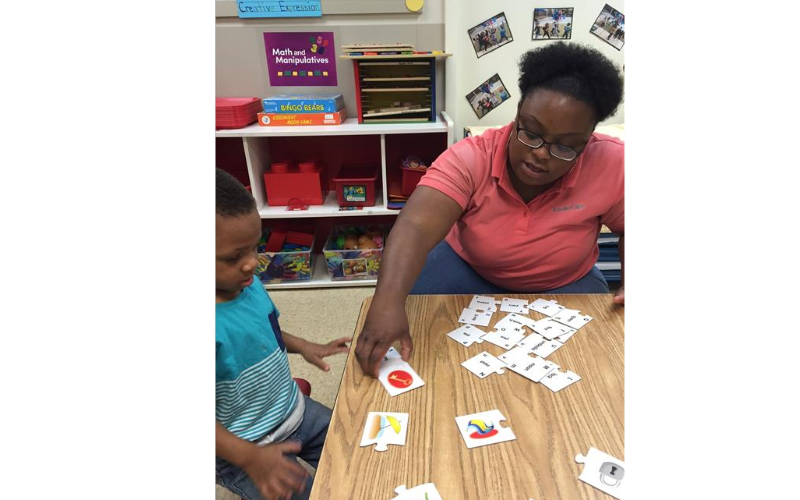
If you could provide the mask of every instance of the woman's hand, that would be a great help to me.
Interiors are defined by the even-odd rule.
[[[613,299],[614,303],[617,304],[624,306],[624,285],[618,288]]]
[[[402,302],[384,306],[379,301],[373,301],[361,332],[358,338],[355,354],[362,369],[365,373],[377,378],[380,365],[389,348],[395,341],[399,340],[401,345],[400,353],[404,361],[408,361],[413,348],[413,344],[409,332],[409,327],[404,305]]]

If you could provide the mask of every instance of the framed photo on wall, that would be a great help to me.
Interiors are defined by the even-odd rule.
[[[467,100],[479,119],[483,117],[511,97],[499,76],[499,74],[495,74],[477,87],[466,96]]]
[[[621,50],[624,45],[625,25],[624,15],[609,5],[606,4],[590,29],[590,32],[618,50]]]
[[[565,7],[563,8],[540,8],[534,9],[533,16],[533,21],[532,40],[547,40],[551,39],[564,40],[571,39],[574,7]]]
[[[468,34],[474,49],[478,58],[500,47],[513,41],[513,37],[505,15],[502,12],[468,30]]]

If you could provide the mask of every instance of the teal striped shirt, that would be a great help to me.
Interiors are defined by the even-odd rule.
[[[286,349],[278,321],[279,313],[258,278],[254,277],[254,283],[246,288],[232,301],[216,304],[216,418],[233,434],[243,439],[254,441],[275,429],[289,416],[297,403],[298,388],[291,376]]]

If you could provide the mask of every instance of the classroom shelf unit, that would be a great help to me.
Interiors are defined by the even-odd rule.
[[[261,217],[268,226],[271,222],[299,219],[308,219],[327,231],[329,224],[324,222],[340,218],[357,225],[368,225],[397,215],[400,211],[387,208],[390,186],[401,178],[400,166],[403,155],[414,154],[430,163],[453,143],[453,121],[443,110],[433,122],[415,123],[380,123],[360,124],[354,117],[337,126],[264,127],[256,124],[240,129],[215,131],[218,139],[241,138],[249,183]],[[269,206],[265,189],[263,173],[267,172],[272,162],[287,159],[298,161],[315,160],[324,166],[329,190],[323,205],[313,205],[302,211],[290,211],[287,206]],[[344,165],[367,165],[380,166],[375,205],[358,210],[340,211],[331,180]],[[268,289],[288,289],[334,287],[375,286],[377,280],[343,281],[332,281],[328,276],[321,247],[328,234],[318,234],[314,250],[316,255],[312,280],[264,285]]]

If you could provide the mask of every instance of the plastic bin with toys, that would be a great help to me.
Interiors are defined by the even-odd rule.
[[[386,228],[381,226],[338,226],[333,228],[330,236],[326,242],[323,251],[326,259],[328,272],[333,281],[346,280],[376,279],[380,268],[380,264],[387,233]]]
[[[401,191],[403,196],[410,197],[419,182],[427,171],[427,165],[418,157],[414,155],[409,155],[403,159],[401,164],[402,178],[402,186]]]
[[[378,173],[378,166],[343,166],[340,171],[333,179],[336,189],[339,206],[344,207],[362,207],[375,206],[376,188]]]
[[[279,283],[284,282],[310,280],[313,272],[313,249],[315,238],[314,231],[307,228],[291,228],[277,227],[264,230],[258,246],[258,257],[259,263],[255,272],[263,283]]]

